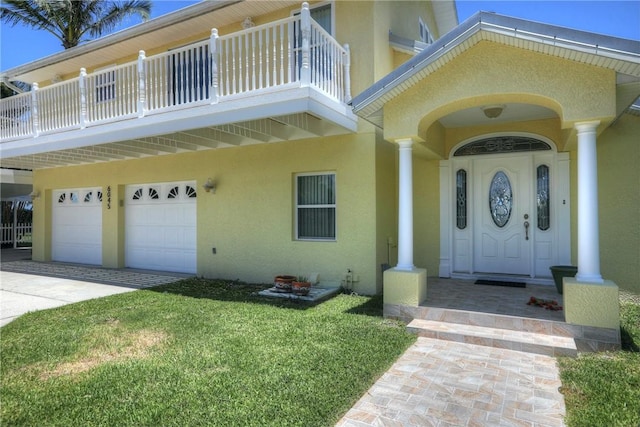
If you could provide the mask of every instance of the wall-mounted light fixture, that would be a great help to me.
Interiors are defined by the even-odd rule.
[[[246,30],[255,26],[255,24],[252,19],[251,17],[246,17],[242,22],[241,27]]]
[[[486,117],[490,119],[494,119],[500,116],[506,107],[506,106],[501,104],[499,105],[490,105],[481,107]]]
[[[36,190],[33,190],[29,195],[32,201],[40,198],[40,192]]]
[[[210,193],[215,194],[216,188],[216,183],[211,179],[213,178],[208,178],[204,185],[203,186],[203,187],[205,191]]]

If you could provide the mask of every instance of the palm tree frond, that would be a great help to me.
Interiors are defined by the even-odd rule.
[[[138,15],[144,20],[149,19],[152,5],[150,0],[107,1],[103,0],[2,0],[0,8],[0,19],[5,23],[13,26],[19,24],[48,31],[56,36],[62,43],[65,49],[75,46],[82,42],[84,36],[97,37],[114,28],[126,18],[131,16]]]

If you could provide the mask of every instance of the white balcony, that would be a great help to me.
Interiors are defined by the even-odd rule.
[[[349,54],[348,46],[341,46],[309,16],[308,9],[304,7],[300,15],[222,36],[214,29],[209,40],[148,57],[141,50],[137,61],[90,73],[80,70],[79,77],[41,88],[34,84],[31,92],[0,100],[0,151],[2,166],[30,168],[50,167],[177,152],[344,133],[356,131],[357,120],[350,107]]]

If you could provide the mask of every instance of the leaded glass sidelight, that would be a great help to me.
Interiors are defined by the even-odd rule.
[[[465,229],[467,225],[467,174],[465,170],[461,169],[456,172],[456,223],[458,229]]]
[[[540,230],[548,230],[550,227],[550,196],[549,173],[549,167],[545,165],[540,165],[537,169],[537,225]]]
[[[507,224],[511,216],[513,199],[513,193],[511,184],[505,172],[499,171],[494,176],[491,182],[489,190],[489,204],[491,217],[496,225],[501,228]]]

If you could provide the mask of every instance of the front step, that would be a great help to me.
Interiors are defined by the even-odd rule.
[[[415,333],[419,336],[466,343],[520,351],[551,356],[577,356],[576,344],[573,338],[569,337],[531,332],[464,324],[433,320],[413,319],[407,326],[408,331]]]

